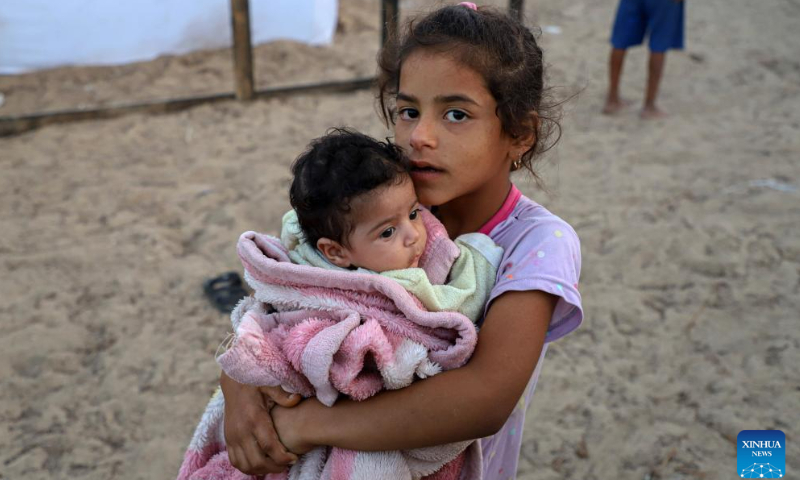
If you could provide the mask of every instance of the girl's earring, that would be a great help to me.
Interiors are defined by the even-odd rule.
[[[517,159],[513,162],[512,163],[512,171],[515,171],[520,169],[522,165],[521,156],[522,158],[522,154],[521,152]]]

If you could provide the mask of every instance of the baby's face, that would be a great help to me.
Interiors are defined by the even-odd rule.
[[[356,225],[349,238],[349,247],[345,248],[349,262],[353,265],[379,272],[417,267],[427,241],[427,233],[421,218],[420,207],[411,181],[407,180],[400,184],[382,187],[351,202]]]

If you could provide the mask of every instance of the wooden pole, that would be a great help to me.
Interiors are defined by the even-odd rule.
[[[509,5],[509,14],[518,20],[522,21],[522,16],[524,9],[524,0],[510,0]]]
[[[398,21],[398,0],[383,0],[382,3],[382,46],[386,45],[387,41],[397,33]]]
[[[234,67],[236,86],[235,84],[236,97],[240,100],[249,100],[253,98],[254,87],[252,63],[252,53],[250,27],[249,0],[231,0],[231,13],[233,36]]]

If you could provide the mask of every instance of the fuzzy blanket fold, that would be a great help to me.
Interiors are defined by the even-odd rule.
[[[228,376],[244,384],[277,386],[307,397],[314,396],[327,405],[332,405],[341,393],[361,401],[384,389],[397,389],[409,385],[411,381],[464,365],[478,340],[474,322],[488,296],[502,251],[485,238],[475,237],[454,243],[448,239],[443,227],[428,211],[422,213],[428,232],[428,242],[419,267],[380,274],[339,269],[316,257],[318,253],[303,243],[291,212],[285,217],[282,240],[248,231],[239,238],[238,251],[245,268],[245,278],[255,292],[254,297],[243,300],[232,313],[235,338],[230,348],[217,359]],[[266,479],[410,479],[427,478],[440,480],[481,478],[479,442],[461,442],[453,444],[406,451],[384,452],[357,452],[334,448],[318,448],[307,454],[285,474],[269,475]],[[231,467],[225,451],[222,418],[224,401],[219,390],[212,398],[187,452],[178,479],[222,479],[247,478]],[[277,310],[268,314],[263,305],[270,304]],[[428,311],[446,305],[450,310]]]

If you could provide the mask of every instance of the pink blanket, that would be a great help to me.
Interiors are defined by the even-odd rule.
[[[239,238],[238,251],[245,268],[245,278],[255,291],[255,296],[240,303],[232,314],[235,338],[230,349],[218,357],[218,362],[230,377],[242,383],[276,386],[310,397],[315,396],[325,405],[332,405],[341,393],[361,401],[384,389],[397,389],[408,385],[416,378],[423,378],[464,364],[472,353],[477,339],[476,329],[470,320],[457,312],[427,312],[417,299],[392,279],[375,274],[337,271],[293,264],[279,239],[247,231]],[[439,480],[480,478],[480,454],[477,441],[400,452],[357,452],[334,448],[318,448],[307,454],[287,473],[266,477],[270,479],[408,479],[427,478]],[[223,479],[248,478],[232,468],[228,462],[222,431],[223,398],[218,391],[209,404],[187,452],[178,479]],[[431,282],[444,283],[459,250],[447,237],[444,227],[425,210],[422,216],[428,230],[428,243],[420,263]],[[264,304],[272,305],[277,311],[268,314]]]

